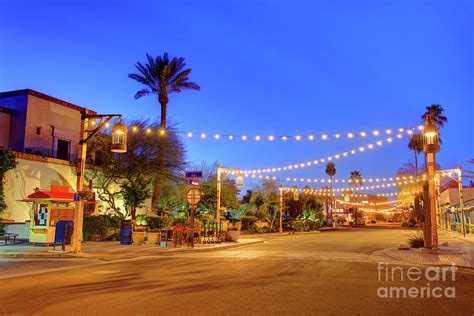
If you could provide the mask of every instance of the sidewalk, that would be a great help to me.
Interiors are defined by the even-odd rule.
[[[202,245],[198,244],[192,249],[185,246],[180,248],[163,248],[154,245],[150,246],[146,245],[120,245],[118,241],[106,242],[84,242],[82,246],[82,252],[79,254],[74,254],[66,248],[66,252],[58,251],[61,247],[56,247],[57,251],[53,251],[53,247],[39,246],[34,246],[28,243],[4,246],[0,246],[0,258],[87,258],[103,260],[115,260],[132,258],[137,257],[163,255],[170,255],[175,253],[213,251],[239,247],[256,244],[263,243],[263,239],[253,238],[241,238],[236,242],[226,242],[219,244]]]
[[[446,231],[439,231],[439,249],[433,250],[422,248],[418,249],[414,248],[408,248],[408,250],[399,250],[399,248],[390,248],[383,250],[383,253],[390,258],[415,264],[441,266],[451,265],[454,264],[459,267],[474,268],[474,239],[466,238],[461,237]]]

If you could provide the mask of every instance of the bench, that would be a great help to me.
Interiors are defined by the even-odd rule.
[[[13,238],[13,243],[11,244],[15,244],[16,242],[16,238],[18,235],[19,234],[11,233],[0,233],[0,238],[3,238],[6,246],[7,243],[8,245],[8,241],[12,238]]]

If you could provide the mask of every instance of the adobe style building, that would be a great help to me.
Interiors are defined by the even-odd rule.
[[[76,174],[75,165],[80,134],[81,114],[82,107],[55,98],[30,89],[20,90],[0,93],[0,148],[13,150],[18,160],[17,168],[8,172],[5,177],[5,197],[8,208],[0,217],[4,223],[8,223],[7,231],[20,233],[20,237],[28,238],[27,222],[35,219],[31,204],[21,201],[38,189],[48,189],[52,186],[64,186],[74,193],[76,182]]]

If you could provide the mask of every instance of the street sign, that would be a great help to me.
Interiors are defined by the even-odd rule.
[[[189,189],[186,194],[186,198],[191,207],[193,207],[197,206],[197,205],[201,199],[201,193],[200,189],[196,187],[193,187]]]
[[[80,201],[80,197],[78,193],[75,193],[74,196],[73,200],[76,202]]]
[[[242,172],[238,172],[236,175],[236,186],[239,187],[243,187],[244,185],[244,174]]]
[[[191,179],[202,178],[203,176],[203,171],[186,171],[185,174],[186,179]]]

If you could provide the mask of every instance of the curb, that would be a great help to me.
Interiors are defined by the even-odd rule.
[[[115,257],[107,256],[99,256],[79,254],[78,255],[70,253],[40,253],[20,253],[4,254],[0,254],[0,258],[78,258],[82,259],[86,258],[103,260],[114,261],[114,259],[119,260],[123,259],[130,258],[130,256],[119,256]],[[258,244],[264,243],[264,240],[256,240],[241,244],[233,244],[225,245],[220,247],[198,248],[191,249],[185,248],[178,248],[175,250],[165,251],[161,251],[148,255],[149,256],[163,256],[170,255],[178,253],[188,253],[205,252],[222,250],[235,248],[248,246]],[[140,255],[138,257],[142,258],[147,256]],[[133,259],[133,252],[132,257]]]

